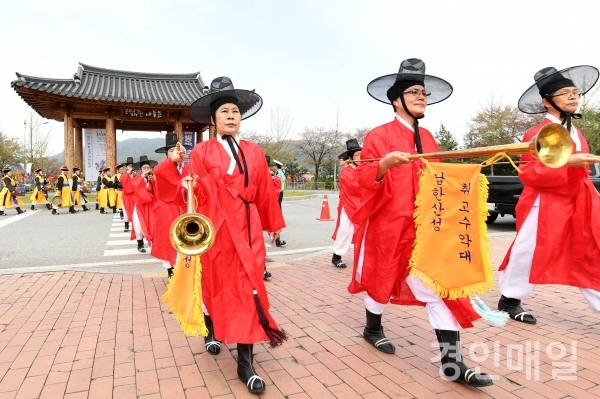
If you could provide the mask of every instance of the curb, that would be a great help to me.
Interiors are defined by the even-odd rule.
[[[296,201],[300,200],[313,199],[317,198],[317,194],[313,194],[309,195],[303,196],[283,197],[282,201]]]

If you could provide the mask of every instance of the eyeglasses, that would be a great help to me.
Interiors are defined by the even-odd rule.
[[[581,97],[583,94],[576,91],[566,91],[561,93],[560,93],[550,96],[551,97],[559,97],[568,98],[571,96],[577,97]]]
[[[415,89],[411,90],[403,92],[403,94],[412,96],[413,97],[418,98],[420,94],[421,95],[425,97],[427,97],[431,95],[431,93],[424,90],[420,90]]]

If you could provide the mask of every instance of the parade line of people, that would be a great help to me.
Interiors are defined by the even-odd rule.
[[[167,133],[165,145],[155,151],[166,156],[160,163],[142,155],[137,163],[130,156],[125,164],[101,170],[96,208],[102,213],[119,212],[127,231],[137,242],[139,252],[145,252],[144,238],[151,244],[151,255],[161,260],[171,278],[179,255],[169,242],[169,229],[174,220],[187,210],[187,190],[192,190],[196,201],[195,211],[210,218],[215,227],[215,243],[202,257],[202,298],[205,323],[209,331],[204,343],[209,354],[218,355],[222,343],[237,344],[238,376],[252,393],[264,392],[266,384],[253,368],[254,343],[267,341],[275,348],[287,338],[269,312],[269,301],[264,281],[268,277],[263,230],[278,247],[286,244],[280,236],[285,224],[280,206],[284,185],[280,162],[269,158],[257,144],[238,138],[241,120],[251,117],[262,107],[262,98],[254,91],[235,89],[229,77],[213,79],[208,93],[191,104],[188,115],[196,122],[215,126],[216,138],[197,144],[189,155],[174,133]],[[428,106],[446,100],[454,90],[448,81],[425,73],[425,62],[415,58],[402,61],[399,71],[376,78],[366,87],[370,97],[393,107],[393,118],[368,132],[362,147],[356,139],[347,140],[345,153],[340,154],[340,198],[331,263],[339,269],[348,267],[342,258],[354,243],[354,260],[348,290],[352,294],[364,293],[365,323],[362,337],[377,350],[393,356],[396,346],[385,336],[382,319],[388,304],[424,306],[441,351],[441,373],[450,380],[476,388],[493,385],[490,375],[472,370],[462,359],[460,329],[471,328],[480,315],[468,298],[451,299],[443,297],[408,272],[416,231],[414,216],[419,174],[425,167],[423,160],[408,160],[407,155],[438,151],[433,134],[418,125]],[[593,312],[600,312],[600,198],[588,175],[588,165],[596,162],[580,130],[570,122],[576,115],[580,97],[591,89],[598,79],[598,70],[587,65],[558,70],[546,67],[535,74],[535,81],[518,102],[520,110],[527,113],[546,113],[546,119],[525,133],[523,142],[531,140],[546,123],[564,124],[573,141],[573,153],[565,166],[554,169],[527,155],[519,173],[525,187],[517,207],[517,236],[501,266],[499,309],[518,322],[535,324],[537,320],[520,305],[538,284],[562,284],[578,287]],[[76,213],[75,206],[88,210],[80,168],[74,167],[71,181],[64,166],[57,182],[57,200],[48,201],[46,178],[38,168],[31,208],[44,205],[56,215],[60,206]],[[4,169],[3,189],[0,193],[0,215],[13,205],[20,214],[22,203],[13,195],[16,186],[9,169]],[[442,267],[443,273],[457,273]],[[362,158],[377,162],[360,162]]]

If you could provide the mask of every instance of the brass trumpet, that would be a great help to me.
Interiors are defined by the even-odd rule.
[[[212,222],[204,215],[195,212],[195,199],[192,184],[188,182],[187,199],[188,203],[187,208],[187,213],[181,215],[172,223],[169,233],[170,242],[177,252],[190,256],[203,254],[210,249],[214,242],[215,238],[215,228]]]
[[[405,155],[410,160],[421,158],[438,158],[442,159],[459,158],[465,158],[483,156],[491,156],[503,152],[510,155],[526,154],[528,153],[550,168],[558,168],[564,166],[568,161],[572,153],[572,141],[568,130],[562,125],[556,123],[552,123],[545,126],[534,136],[530,142],[474,148],[452,151],[445,151],[430,153]],[[355,162],[368,162],[380,160],[382,158],[376,158],[372,159],[363,159]]]

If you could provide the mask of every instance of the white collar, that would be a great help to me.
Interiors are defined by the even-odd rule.
[[[217,141],[221,144],[228,155],[229,155],[230,159],[230,163],[226,172],[228,175],[232,175],[234,170],[235,170],[236,164],[231,149],[228,144],[227,140],[223,139],[221,135],[217,133],[216,137]],[[234,136],[233,136],[235,140],[239,147],[239,140],[237,136],[238,135]]]
[[[414,127],[410,125],[407,121],[402,118],[399,114],[395,113],[394,115],[397,120],[402,124],[409,129],[414,132]]]
[[[571,138],[575,144],[575,150],[577,151],[581,151],[581,141],[578,134],[576,127],[572,124],[570,134]],[[562,121],[553,115],[549,113],[546,114],[546,119],[554,123],[557,123],[562,125]]]

